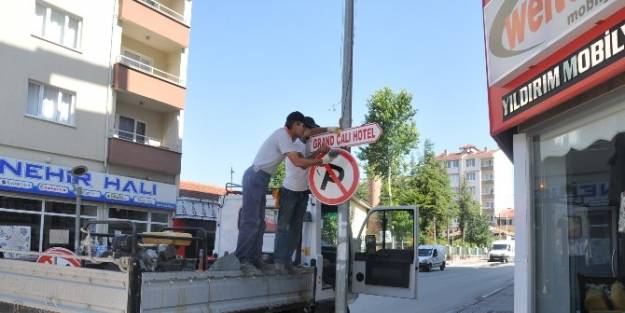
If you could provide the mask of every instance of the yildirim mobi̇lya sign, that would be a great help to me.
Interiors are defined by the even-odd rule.
[[[502,97],[503,117],[506,120],[538,104],[548,98],[605,67],[619,60],[625,56],[625,21],[598,37],[557,64],[524,83],[519,87]]]

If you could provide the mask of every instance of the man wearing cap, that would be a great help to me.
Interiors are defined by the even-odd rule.
[[[285,165],[285,178],[280,189],[280,208],[278,212],[278,227],[274,244],[274,259],[275,267],[278,272],[283,274],[297,272],[292,262],[292,255],[297,248],[301,239],[303,222],[304,217],[309,199],[309,189],[307,179],[307,170],[297,166],[288,158]],[[322,128],[316,124],[312,117],[306,116],[304,120],[304,135],[294,142],[297,147],[297,152],[304,157],[311,158],[317,158],[320,153],[325,153],[328,151],[317,151],[312,153],[308,150],[306,142],[312,135],[330,131],[335,131],[339,128]]]
[[[235,253],[241,264],[241,270],[248,275],[256,275],[273,272],[276,267],[263,263],[261,259],[263,238],[265,227],[266,192],[271,176],[279,165],[286,157],[297,167],[305,168],[315,165],[327,164],[333,159],[328,154],[321,159],[308,159],[299,154],[295,140],[303,136],[305,131],[304,124],[305,116],[296,110],[288,115],[284,127],[278,129],[271,134],[264,142],[257,153],[252,165],[245,171],[242,182],[243,192],[243,201],[239,216],[239,231],[236,249]],[[330,150],[326,145],[319,149],[324,153]]]

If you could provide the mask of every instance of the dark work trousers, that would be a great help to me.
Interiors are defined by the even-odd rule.
[[[261,170],[255,170],[252,166],[245,171],[243,176],[242,187],[243,196],[242,207],[239,213],[239,220],[238,225],[239,231],[236,251],[235,253],[238,259],[242,262],[257,264],[261,260],[263,237],[265,230],[265,221],[266,193],[271,175]]]
[[[308,191],[294,191],[284,188],[280,188],[280,207],[278,211],[278,230],[275,238],[274,251],[274,262],[282,264],[291,264],[293,252],[297,249],[302,235],[303,220],[305,215],[309,197]]]

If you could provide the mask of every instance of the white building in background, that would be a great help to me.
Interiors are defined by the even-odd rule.
[[[450,179],[452,187],[456,193],[460,190],[461,183],[465,181],[470,192],[475,200],[480,203],[483,213],[495,217],[502,211],[513,207],[514,202],[513,173],[513,165],[504,153],[500,150],[489,150],[486,148],[480,150],[473,145],[463,145],[459,151],[450,153],[446,150],[436,157],[438,160],[443,161]]]

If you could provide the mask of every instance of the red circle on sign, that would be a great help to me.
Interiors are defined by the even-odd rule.
[[[321,202],[328,205],[338,205],[344,203],[350,199],[357,189],[359,181],[359,171],[357,161],[348,151],[341,149],[333,149],[339,151],[339,155],[337,158],[343,157],[347,160],[349,167],[343,170],[348,170],[352,172],[353,178],[351,183],[348,187],[343,185],[342,181],[337,182],[338,178],[336,174],[329,164],[327,165],[309,167],[308,176],[308,180],[311,192]],[[332,197],[324,194],[324,191],[320,190],[320,186],[316,186],[315,175],[319,167],[325,168],[326,172],[334,184],[336,184],[340,191],[340,195],[336,197]],[[330,163],[333,164],[335,160]]]
[[[37,263],[48,264],[67,267],[80,267],[81,265],[78,259],[74,258],[75,254],[70,250],[60,247],[53,247],[43,252],[47,254],[52,254],[59,255],[58,257],[54,256],[47,255],[41,256],[37,259]]]

